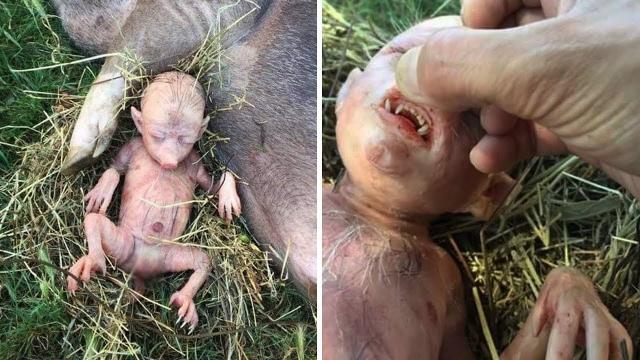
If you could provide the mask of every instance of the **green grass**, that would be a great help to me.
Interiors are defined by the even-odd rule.
[[[56,69],[22,73],[13,72],[9,69],[27,69],[41,66],[45,64],[64,63],[82,58],[79,52],[73,48],[64,34],[60,21],[52,15],[52,10],[47,4],[36,0],[24,1],[0,2],[0,128],[0,170],[10,170],[10,165],[15,163],[17,156],[13,145],[19,138],[35,139],[34,133],[25,128],[42,121],[46,113],[51,113],[52,100],[47,96],[32,92],[77,94],[80,87],[91,85],[93,77],[86,75],[99,69],[99,63],[94,63],[86,66],[66,67]]]
[[[446,217],[433,224],[430,230],[435,241],[449,251],[458,262],[467,286],[467,336],[478,359],[490,359],[489,342],[484,336],[471,289],[477,287],[480,305],[487,318],[486,328],[499,353],[509,344],[532,308],[541,284],[547,274],[556,266],[573,266],[593,279],[601,297],[612,313],[628,330],[637,350],[640,345],[640,246],[637,226],[640,220],[638,202],[601,172],[573,157],[533,159],[520,165],[510,173],[522,181],[522,191],[514,201],[506,205],[500,215],[489,224],[478,223],[467,216]],[[379,48],[394,36],[420,20],[436,15],[448,15],[459,13],[458,1],[404,1],[382,0],[339,1],[333,0],[323,3],[323,66],[322,70],[323,122],[323,180],[333,182],[343,168],[336,149],[334,103],[337,92],[353,67],[363,68]],[[582,351],[576,358],[586,358]],[[453,245],[460,249],[459,257]]]
[[[95,165],[69,177],[63,177],[58,172],[74,120],[82,101],[100,66],[100,61],[29,72],[15,72],[10,69],[28,69],[78,60],[84,57],[70,42],[48,2],[26,0],[0,3],[0,350],[1,358],[14,359],[26,358],[53,359],[70,358],[195,359],[228,358],[239,359],[311,359],[316,357],[315,308],[289,282],[268,266],[264,252],[258,249],[241,226],[225,226],[215,215],[215,209],[198,194],[185,241],[208,247],[216,266],[209,280],[196,297],[201,322],[192,337],[175,327],[176,313],[166,307],[169,296],[185,282],[188,274],[173,274],[149,283],[146,298],[136,299],[131,297],[124,273],[111,269],[106,277],[98,276],[76,297],[70,297],[64,290],[66,286],[65,275],[59,268],[66,269],[86,250],[82,233],[82,197],[95,183],[120,145],[134,134],[133,127],[125,114],[111,147]],[[215,134],[207,134],[199,146],[209,150],[218,140]],[[119,204],[115,198],[109,214],[113,217]],[[57,268],[46,266],[43,262],[53,263]]]

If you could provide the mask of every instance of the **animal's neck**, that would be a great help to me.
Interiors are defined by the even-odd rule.
[[[334,191],[337,192],[346,205],[366,221],[380,228],[384,229],[386,233],[403,238],[409,235],[417,239],[426,240],[430,240],[428,224],[435,218],[430,215],[412,213],[395,210],[397,207],[393,206],[393,199],[391,194],[386,204],[380,204],[370,198],[350,180],[349,176],[345,175],[336,185]]]

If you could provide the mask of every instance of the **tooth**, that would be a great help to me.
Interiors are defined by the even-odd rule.
[[[391,100],[387,99],[385,101],[384,107],[385,105],[385,110],[389,112],[390,112],[391,108],[390,101]]]
[[[404,108],[404,106],[405,105],[401,104],[396,108],[395,113],[396,115],[400,113]]]
[[[425,123],[425,119],[420,115],[418,115],[417,118],[420,125],[426,124]]]
[[[429,129],[428,125],[425,125],[423,126],[417,130],[418,134],[422,136],[422,135],[426,135],[428,133]]]

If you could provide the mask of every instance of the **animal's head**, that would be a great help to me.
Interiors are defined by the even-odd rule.
[[[204,117],[205,105],[205,94],[203,88],[193,76],[178,72],[167,72],[158,75],[144,91],[141,103],[141,110],[131,106],[131,114],[135,124],[142,137],[144,145],[150,155],[165,169],[174,169],[188,156],[194,145],[201,137],[209,121],[209,117]]]
[[[393,207],[399,212],[434,215],[450,212],[471,212],[485,219],[492,203],[501,201],[508,192],[513,181],[504,174],[489,176],[478,171],[470,164],[469,152],[483,134],[479,119],[473,112],[451,113],[410,102],[401,95],[396,86],[394,73],[396,64],[402,53],[424,41],[425,35],[443,27],[460,26],[459,17],[445,17],[425,21],[395,38],[374,57],[363,71],[357,69],[352,71],[339,93],[336,106],[337,122],[336,131],[338,148],[349,178],[370,199],[382,206]]]

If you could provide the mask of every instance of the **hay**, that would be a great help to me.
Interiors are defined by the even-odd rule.
[[[442,219],[431,227],[434,240],[448,250],[458,262],[468,290],[466,295],[468,312],[467,335],[478,358],[491,358],[493,346],[500,352],[508,345],[532,308],[545,276],[556,266],[573,266],[593,279],[603,300],[613,314],[628,330],[637,350],[640,345],[640,248],[637,229],[640,213],[637,201],[602,173],[574,157],[534,159],[519,166],[511,174],[522,182],[523,190],[515,200],[509,204],[488,224],[479,223],[464,215]],[[397,6],[395,2],[375,1],[361,1],[353,5],[323,3],[323,180],[330,182],[335,181],[342,167],[336,150],[334,104],[336,94],[352,67],[363,68],[377,49],[402,30],[395,27],[380,25],[380,21],[372,22],[360,10],[376,14],[384,13],[387,18],[404,15],[425,18],[433,14],[432,8],[416,14],[402,9],[394,13],[385,13],[379,8]],[[432,6],[440,11],[446,1],[434,1]],[[577,358],[585,358],[582,352]]]
[[[19,158],[13,171],[0,174],[0,323],[4,332],[0,336],[0,353],[9,358],[164,358],[233,358],[244,359],[267,358],[315,358],[315,309],[281,276],[270,269],[268,253],[259,249],[239,221],[229,226],[218,217],[215,202],[200,191],[196,195],[189,225],[184,234],[174,242],[204,248],[214,262],[212,274],[195,298],[200,321],[193,335],[187,335],[188,327],[178,329],[176,311],[168,307],[169,296],[183,285],[190,273],[173,274],[147,283],[147,290],[144,296],[134,293],[130,276],[109,264],[107,276],[95,276],[72,297],[65,292],[66,270],[87,251],[83,235],[83,197],[95,184],[121,146],[136,134],[127,110],[121,113],[119,127],[109,148],[96,164],[72,176],[64,177],[59,171],[64,159],[74,123],[83,102],[83,97],[65,92],[54,93],[25,91],[26,96],[49,99],[53,104],[42,122],[27,128],[31,135],[17,140],[11,147]],[[222,68],[223,50],[219,40],[226,29],[218,29],[195,54],[179,63],[176,69],[190,73],[200,79],[206,89],[216,85],[216,78]],[[121,109],[137,103],[144,87],[150,79],[141,62],[128,54],[118,54],[127,60],[125,75],[128,90]],[[225,165],[216,162],[214,151],[216,144],[222,141],[232,141],[207,131],[198,145],[207,167],[220,173]],[[119,207],[120,187],[110,207],[108,216],[115,221]],[[218,104],[226,111],[234,111],[230,104]]]

